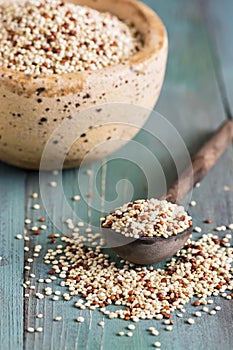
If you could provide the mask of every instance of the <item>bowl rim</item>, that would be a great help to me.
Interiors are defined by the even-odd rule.
[[[147,23],[149,29],[145,36],[144,44],[141,50],[119,64],[113,65],[97,70],[88,70],[90,71],[64,73],[60,74],[54,73],[53,74],[27,75],[23,72],[20,72],[13,69],[0,66],[0,73],[1,83],[6,85],[6,87],[13,88],[20,94],[26,94],[30,96],[35,93],[36,89],[46,83],[47,88],[43,93],[44,97],[56,96],[59,91],[65,91],[65,95],[70,92],[77,91],[78,86],[81,90],[85,82],[90,76],[106,77],[120,71],[122,73],[125,71],[131,70],[143,74],[143,64],[148,61],[150,61],[162,50],[167,48],[167,31],[160,17],[148,6],[137,0],[118,0],[119,6],[123,6],[124,3],[134,6],[137,11]],[[76,3],[78,6],[78,0],[66,0],[66,2]],[[25,86],[27,83],[27,92],[25,92]],[[72,88],[74,81],[76,82],[74,87]],[[113,0],[105,0],[111,2]],[[94,4],[98,5],[98,1]]]

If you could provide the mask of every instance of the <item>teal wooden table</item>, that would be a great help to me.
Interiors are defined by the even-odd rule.
[[[222,307],[222,311],[213,316],[204,315],[191,327],[181,319],[176,318],[173,332],[166,332],[161,322],[156,326],[160,331],[160,335],[155,339],[146,329],[156,321],[142,321],[136,324],[136,329],[132,338],[116,336],[118,332],[124,330],[127,325],[126,321],[105,319],[104,329],[97,324],[104,318],[99,311],[80,311],[74,307],[74,301],[53,301],[48,297],[40,300],[34,296],[37,291],[41,292],[47,285],[38,282],[39,278],[47,278],[48,267],[43,262],[43,255],[52,245],[47,236],[56,230],[48,219],[46,223],[48,228],[38,236],[29,233],[30,241],[17,239],[16,235],[24,233],[24,221],[26,217],[32,218],[35,224],[40,216],[47,216],[39,198],[36,202],[31,196],[33,192],[39,192],[39,182],[38,173],[21,170],[1,163],[0,168],[0,192],[1,196],[0,229],[0,350],[50,350],[78,349],[95,350],[130,349],[139,350],[150,349],[156,340],[162,343],[161,349],[172,350],[231,350],[233,346],[233,302],[217,296],[214,301]],[[200,146],[223,121],[232,117],[233,109],[233,20],[233,0],[207,0],[203,1],[171,0],[144,1],[159,14],[167,26],[170,44],[168,67],[164,86],[156,110],[168,119],[181,135],[191,154],[197,150]],[[121,204],[132,198],[148,197],[148,186],[145,175],[137,166],[137,162],[124,161],[121,156],[127,154],[129,159],[135,159],[135,147],[130,143],[114,155],[114,160],[91,165],[87,168],[70,170],[63,173],[63,184],[66,197],[71,206],[85,222],[97,222],[100,213],[93,209],[99,194],[102,198],[102,212],[108,209],[104,200]],[[197,206],[190,209],[196,225],[202,226],[202,232],[206,233],[221,225],[227,225],[233,222],[233,151],[231,145],[222,158],[201,184],[200,188],[194,189],[192,197],[197,202]],[[135,141],[155,154],[162,167],[169,185],[173,181],[176,175],[174,163],[168,153],[161,147],[156,139],[142,131],[136,136]],[[42,251],[32,263],[26,262],[32,255],[33,247],[37,244],[42,244]],[[68,219],[61,202],[53,215],[59,215],[62,220]],[[152,169],[155,183],[151,194],[156,196],[159,192],[156,169]],[[25,279],[30,280],[35,289],[24,291],[22,284]],[[156,125],[152,117],[146,125],[149,130],[156,132]],[[28,333],[28,327],[43,327],[43,332]],[[78,202],[71,201],[72,196],[81,193],[85,196]],[[64,292],[57,279],[50,286]],[[86,319],[82,325],[74,321],[81,314]],[[139,147],[137,155],[138,159],[143,158],[143,147]],[[51,207],[56,199],[55,188],[51,193]],[[193,315],[193,306],[187,306],[187,316]],[[32,209],[32,205],[38,202],[42,205],[39,210]],[[214,221],[209,225],[203,224],[205,218],[210,218]],[[144,163],[150,169],[150,159],[145,158]],[[60,322],[53,321],[56,316],[63,316]],[[182,157],[178,150],[174,147],[174,151],[177,157]],[[50,174],[50,181],[56,181],[56,176]],[[24,269],[25,264],[31,266],[30,272]],[[40,319],[35,316],[41,313],[45,316]],[[98,170],[97,177],[91,176]],[[29,293],[29,297],[24,297],[24,293]],[[37,277],[28,277],[32,273]]]

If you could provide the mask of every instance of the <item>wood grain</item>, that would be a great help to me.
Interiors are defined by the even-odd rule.
[[[18,233],[23,235],[24,219],[24,172],[5,165],[1,164],[0,169],[0,190],[1,196],[0,219],[0,255],[2,259],[0,261],[0,349],[23,349],[23,287],[22,289],[24,258],[24,242],[15,238]]]
[[[167,200],[174,203],[181,202],[183,198],[187,196],[188,192],[199,182],[205,177],[226,150],[228,146],[232,143],[233,139],[233,120],[227,120],[205,143],[192,157],[192,162],[190,166],[186,169],[169,189],[167,193],[164,197]]]
[[[228,116],[232,118],[233,114],[233,68],[232,64],[233,60],[233,47],[232,43],[233,23],[232,19],[233,7],[233,2],[230,0],[225,0],[222,2],[208,0],[202,3],[204,11],[204,20],[206,21],[208,30],[208,34],[211,40],[213,46],[213,50],[215,53],[214,58],[219,84],[221,91],[224,105]]]

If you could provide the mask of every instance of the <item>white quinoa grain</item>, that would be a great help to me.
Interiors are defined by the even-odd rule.
[[[220,306],[216,306],[215,309],[216,311],[220,311],[221,309],[221,307]]]
[[[34,199],[37,199],[38,197],[38,193],[34,192],[32,195],[33,200]]]
[[[43,332],[43,328],[42,327],[38,327],[37,329],[36,327],[36,331],[40,333]]]
[[[189,203],[191,204],[189,205],[193,207],[197,205],[196,201],[192,201]]]
[[[44,317],[45,316],[41,313],[36,316],[36,317],[40,319]]]
[[[79,201],[81,199],[80,195],[76,195],[71,198],[75,201]]]
[[[187,323],[189,323],[191,325],[195,323],[195,320],[191,318],[190,317],[187,321]]]
[[[40,205],[38,204],[34,204],[33,207],[33,209],[38,210],[40,209]]]
[[[124,336],[125,333],[122,331],[121,331],[117,334],[120,336]]]
[[[32,327],[28,327],[27,330],[30,334],[31,333],[35,332],[35,329]]]
[[[168,331],[172,331],[173,330],[173,326],[170,325],[165,328],[167,332]]]
[[[125,334],[129,337],[132,337],[133,335],[133,333],[131,332],[127,332],[127,334]]]
[[[161,343],[157,341],[157,342],[154,343],[154,346],[158,348],[161,347]]]
[[[76,224],[80,227],[83,227],[84,226],[84,222],[80,222],[82,221],[78,222],[78,224]]]
[[[202,315],[200,311],[196,311],[194,315],[197,317],[201,317]]]
[[[61,321],[62,319],[62,317],[61,316],[57,316],[53,319],[56,321]]]
[[[131,324],[129,324],[127,328],[130,330],[135,330],[136,326],[135,328],[135,325]]]
[[[212,310],[208,313],[211,315],[215,315],[216,313],[216,311],[214,310]]]
[[[17,234],[16,237],[18,240],[22,240],[23,239],[23,235],[19,234]]]
[[[202,229],[200,227],[196,226],[193,230],[196,232],[201,233],[202,231]]]
[[[83,318],[85,317],[80,316],[77,318],[77,322],[82,323],[83,323],[85,319]]]
[[[169,325],[170,324],[170,320],[164,320],[164,322],[162,322],[166,325]]]

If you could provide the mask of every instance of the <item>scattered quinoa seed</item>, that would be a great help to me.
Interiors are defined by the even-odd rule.
[[[202,231],[202,229],[200,227],[196,226],[193,230],[196,232],[201,233]]]
[[[200,311],[196,311],[195,314],[196,317],[201,317],[202,315]]]
[[[201,309],[205,312],[208,312],[209,311],[208,307],[204,307]]]
[[[158,348],[161,347],[161,343],[157,341],[157,342],[154,343],[154,346]]]
[[[53,319],[56,321],[61,321],[62,319],[62,317],[61,316],[57,316]]]
[[[135,325],[132,324],[128,325],[127,329],[128,328],[130,330],[135,330],[136,326],[135,328]]]
[[[191,325],[195,323],[195,320],[191,318],[190,318],[186,321]]]
[[[124,336],[125,333],[122,331],[121,331],[117,334],[120,336]]]
[[[212,310],[208,313],[211,315],[215,315],[216,313],[216,311],[214,310]]]
[[[36,331],[40,333],[43,332],[43,328],[42,327],[38,327],[37,329],[36,327]]]
[[[42,313],[41,313],[37,315],[37,319],[38,318],[40,319],[44,317]]]
[[[27,330],[29,333],[34,333],[35,331],[36,330],[32,327],[28,327]]]

